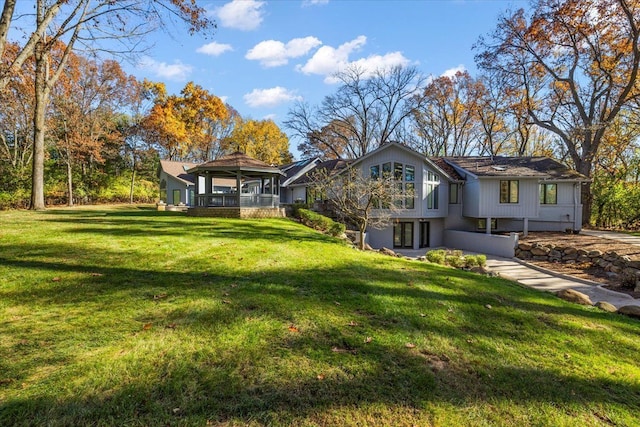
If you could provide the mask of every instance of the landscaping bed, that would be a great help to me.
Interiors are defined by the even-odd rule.
[[[626,243],[582,234],[571,234],[556,232],[535,232],[519,239],[521,243],[575,247],[589,252],[598,251],[603,253],[614,252],[620,256],[625,256],[634,261],[640,261],[640,247]],[[613,273],[590,263],[572,263],[554,262],[529,259],[528,262],[550,270],[576,277],[604,284],[606,288],[626,293],[636,298],[640,298],[640,293],[629,287],[624,285],[622,275]]]

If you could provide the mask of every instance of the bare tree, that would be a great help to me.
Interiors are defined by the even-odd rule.
[[[374,177],[364,175],[360,168],[349,166],[335,173],[320,167],[311,175],[312,181],[311,188],[328,201],[330,207],[343,222],[357,227],[359,231],[359,249],[365,249],[364,235],[368,227],[379,229],[383,228],[390,224],[393,214],[400,211],[402,197],[414,197],[414,194],[402,193],[398,188],[397,183],[391,174]]]
[[[619,114],[640,96],[640,89],[637,82],[640,65],[640,2],[636,0],[536,0],[529,17],[522,9],[500,18],[496,30],[487,39],[481,38],[477,47],[482,49],[476,60],[481,68],[502,74],[506,90],[521,90],[524,96],[527,114],[532,123],[559,137],[577,171],[590,177],[601,145],[609,128]],[[589,222],[592,198],[589,184],[582,186],[583,222]]]
[[[326,158],[357,158],[392,140],[404,121],[420,103],[421,98],[414,96],[424,84],[425,78],[413,67],[394,67],[390,69],[380,69],[371,75],[364,69],[354,66],[335,75],[341,85],[335,93],[325,97],[320,106],[312,107],[304,103],[297,103],[289,113],[285,125],[304,141],[297,147],[301,152],[312,155],[320,155]]]

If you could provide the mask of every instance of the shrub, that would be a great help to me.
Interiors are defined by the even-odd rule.
[[[445,259],[446,264],[451,266],[455,268],[461,268],[466,266],[466,260],[464,256],[460,256],[455,254],[451,254],[446,256]]]
[[[475,255],[464,255],[462,251],[458,250],[448,250],[438,249],[436,250],[432,250],[426,253],[425,257],[430,262],[442,265],[448,265],[457,268],[468,268],[476,266],[482,267],[486,265],[486,256],[481,254]]]
[[[314,229],[324,232],[333,236],[338,236],[345,232],[345,225],[334,221],[330,218],[324,216],[310,210],[301,208],[297,210],[298,214],[298,217],[303,224]]]
[[[437,249],[439,250],[432,250],[426,253],[426,259],[430,262],[443,265],[445,264],[446,251],[441,249]]]

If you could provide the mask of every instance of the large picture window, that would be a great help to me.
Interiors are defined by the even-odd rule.
[[[440,179],[438,175],[430,171],[426,173],[427,182],[426,183],[426,205],[427,209],[434,210],[438,210],[439,200],[439,189]]]
[[[500,203],[519,203],[519,180],[500,180]]]
[[[540,204],[557,204],[557,184],[540,184]]]
[[[407,165],[399,162],[388,162],[381,165],[374,165],[370,166],[370,177],[373,179],[378,179],[381,177],[390,177],[392,174],[397,190],[397,197],[394,197],[394,205],[400,209],[415,209],[415,167],[411,165]],[[381,207],[382,209],[389,208],[384,203]]]

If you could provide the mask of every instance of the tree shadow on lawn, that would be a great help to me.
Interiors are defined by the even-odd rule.
[[[161,368],[163,375],[150,380],[124,380],[113,389],[72,396],[12,397],[0,405],[0,425],[39,417],[58,424],[108,423],[123,424],[135,418],[141,424],[200,422],[207,419],[283,424],[300,417],[314,417],[325,410],[354,407],[367,403],[423,409],[431,403],[444,402],[461,407],[507,400],[522,401],[524,405],[552,402],[564,406],[602,405],[633,409],[640,399],[639,383],[596,375],[592,378],[564,375],[560,369],[511,366],[496,350],[496,346],[510,347],[519,342],[534,343],[549,328],[567,340],[577,335],[595,338],[599,333],[556,320],[555,315],[565,315],[595,323],[602,321],[633,336],[638,334],[637,321],[565,303],[552,296],[525,289],[510,282],[420,263],[382,257],[374,267],[347,260],[331,267],[273,268],[227,271],[214,264],[189,271],[161,271],[99,263],[116,258],[122,252],[84,248],[83,258],[52,262],[75,249],[74,245],[48,245],[25,258],[25,245],[3,245],[0,268],[37,271],[38,282],[1,294],[7,306],[56,307],[98,313],[110,322],[121,322],[119,332],[101,342],[92,343],[94,330],[81,331],[91,349],[116,344],[143,330],[143,324],[153,323],[159,339],[172,331],[162,326],[173,325],[187,337],[209,336],[213,343],[222,331],[232,331],[253,319],[270,319],[282,329],[266,336],[258,349],[237,344],[203,362],[191,354],[180,355],[187,360],[187,372]],[[296,242],[298,233],[309,240],[335,241],[288,225],[292,233],[283,235],[282,229],[267,223],[226,221],[197,227],[212,227],[211,236],[232,236]],[[638,354],[632,344],[619,339],[601,350],[602,355],[631,365],[636,362],[630,357],[621,357],[618,349],[625,348],[628,354]],[[40,361],[56,368],[42,380],[51,379],[73,361],[53,359]],[[313,368],[298,376],[299,371],[282,366],[285,360],[304,361]],[[41,367],[24,363],[17,384]],[[125,312],[131,319],[108,318],[111,310],[116,313],[129,304],[136,308]],[[0,333],[10,333],[9,326],[21,327],[17,322],[0,323]],[[447,341],[459,351],[436,348],[437,341]],[[491,361],[466,355],[493,353]],[[40,282],[47,273],[62,280]],[[414,349],[403,345],[413,339],[421,341]],[[195,308],[183,301],[198,301],[203,303]],[[113,224],[120,227],[127,222],[126,217]],[[240,356],[250,351],[256,354],[249,359]],[[19,347],[14,347],[13,354],[24,354]],[[292,324],[300,331],[287,331]],[[365,344],[368,333],[374,340]],[[158,360],[161,366],[172,361]]]
[[[57,222],[70,225],[68,232],[72,234],[91,234],[128,237],[151,236],[197,236],[201,238],[215,237],[239,239],[252,241],[257,240],[264,240],[280,242],[291,241],[315,241],[336,242],[338,239],[316,232],[309,233],[309,229],[290,219],[249,220],[245,219],[195,218],[176,215],[163,216],[143,215],[155,219],[143,220],[137,219],[133,227],[129,217],[136,215],[114,215],[108,214],[104,216],[97,216],[47,219],[48,222]]]

